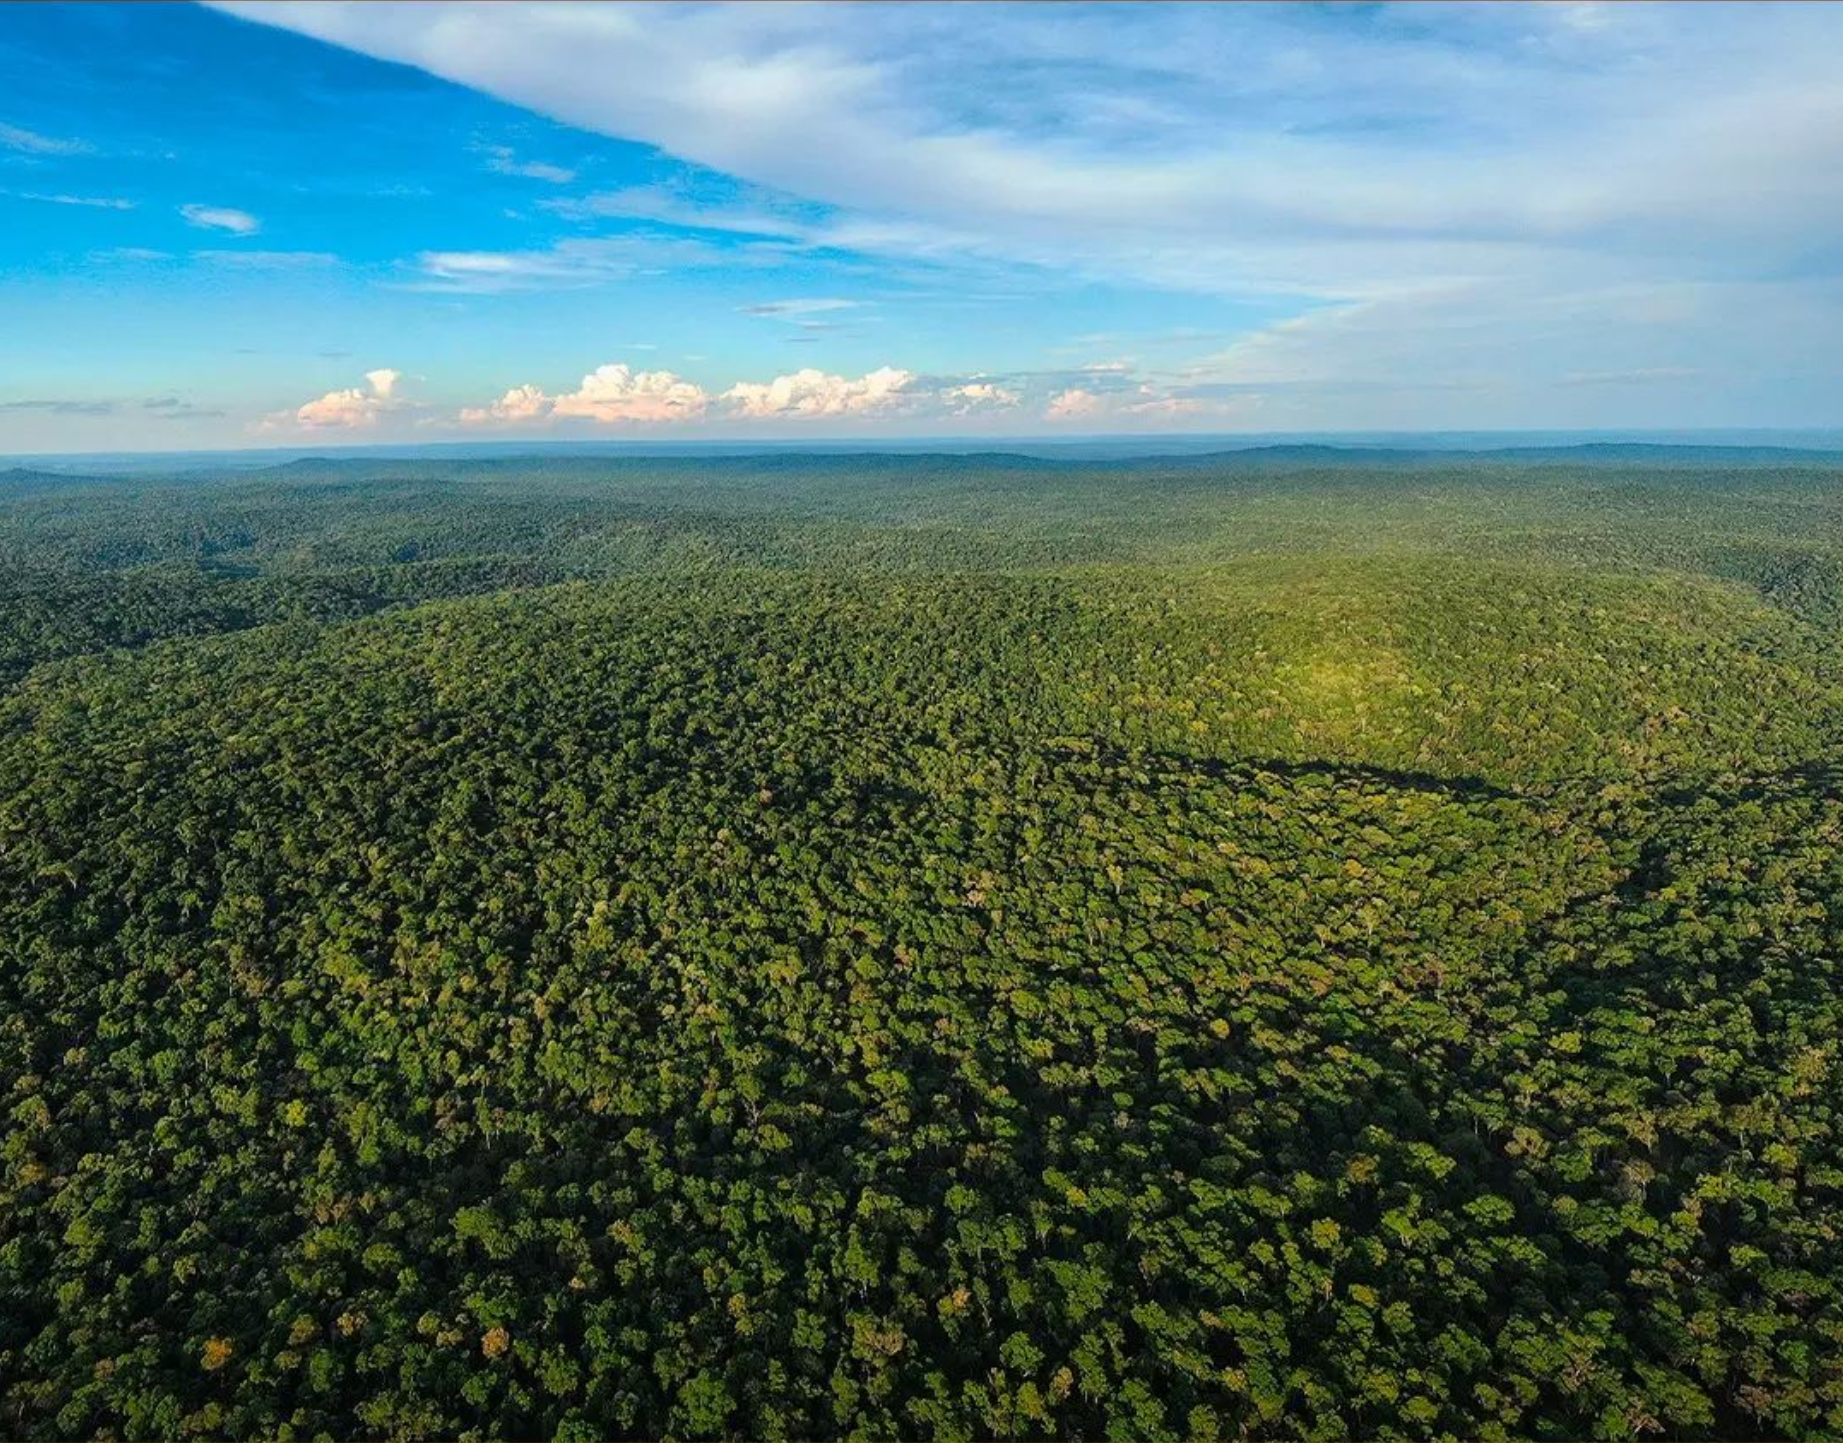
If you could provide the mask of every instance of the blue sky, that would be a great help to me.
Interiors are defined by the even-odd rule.
[[[1817,427],[1843,424],[1843,14],[1837,5],[451,5],[228,4],[0,6],[0,452],[575,437],[663,438],[1548,428]]]

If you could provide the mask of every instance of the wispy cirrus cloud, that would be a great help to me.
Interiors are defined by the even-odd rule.
[[[336,267],[342,264],[341,258],[334,253],[315,251],[202,249],[191,253],[194,260],[248,269],[289,270],[309,270]]]
[[[400,284],[410,289],[457,293],[485,294],[548,289],[572,289],[623,282],[666,268],[685,269],[747,265],[750,260],[691,238],[643,234],[603,238],[566,239],[540,249],[516,251],[424,251],[415,258],[412,277]]]
[[[142,411],[153,413],[163,420],[185,421],[222,418],[228,414],[223,408],[203,407],[175,396],[147,398],[141,403]]]
[[[40,413],[63,416],[103,416],[115,413],[120,408],[115,401],[90,399],[19,399],[0,401],[0,413]]]
[[[550,197],[538,203],[549,212],[576,220],[606,219],[656,222],[680,229],[759,239],[775,239],[803,244],[818,244],[826,210],[792,203],[792,198],[751,187],[727,186],[715,197],[683,183],[642,185],[578,196]]]
[[[520,160],[513,148],[502,146],[488,147],[487,168],[494,173],[539,180],[555,184],[564,184],[576,179],[577,172],[573,169],[541,161]]]
[[[124,211],[136,208],[137,202],[127,198],[86,196],[64,193],[47,193],[20,191],[5,192],[21,200],[67,206]]]
[[[802,298],[749,304],[738,308],[741,313],[775,318],[796,319],[813,315],[852,309],[860,306],[860,302],[839,298]]]
[[[238,236],[252,235],[260,231],[261,223],[258,218],[248,212],[239,209],[198,204],[186,204],[179,207],[179,214],[192,226],[203,229],[219,230]]]
[[[864,308],[861,302],[839,298],[814,297],[756,303],[737,308],[739,313],[787,324],[803,334],[787,338],[794,341],[817,342],[821,333],[838,331],[846,322],[840,318],[851,312],[861,312]]]
[[[755,186],[830,207],[856,244],[950,244],[1033,259],[1057,256],[1161,280],[1235,287],[1253,280],[1336,293],[1354,245],[1398,253],[1392,269],[1418,260],[1404,244],[1668,240],[1656,228],[1693,211],[1728,229],[1835,205],[1805,188],[1815,168],[1836,180],[1822,137],[1842,104],[1828,78],[1839,23],[1823,14],[1671,25],[1648,6],[1620,7],[1585,32],[1564,6],[1485,6],[1326,13],[1254,6],[1229,13],[1164,7],[1125,19],[1051,4],[999,12],[973,35],[937,7],[792,11],[754,7],[602,7],[514,17],[467,5],[380,6],[278,4],[248,8],[250,15],[413,65],[605,133],[644,141]],[[634,191],[609,199],[609,213],[683,213],[683,197]],[[1709,184],[1756,202],[1748,214],[1719,214]],[[1700,94],[1684,75],[1720,57],[1721,85]],[[1613,147],[1608,166],[1580,167],[1583,142]],[[1329,247],[1288,260],[1277,244],[1311,238]],[[1248,277],[1248,259],[1278,272]]]
[[[35,156],[66,156],[88,154],[94,150],[93,146],[82,140],[53,137],[19,126],[0,122],[0,148]]]

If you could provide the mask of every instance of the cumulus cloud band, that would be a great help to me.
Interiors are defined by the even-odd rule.
[[[553,396],[534,384],[516,385],[491,404],[461,409],[456,419],[468,426],[515,426],[554,420],[580,419],[604,424],[671,425],[709,419],[764,422],[865,419],[882,417],[947,418],[984,414],[1018,407],[1025,399],[1020,389],[988,379],[930,379],[887,364],[854,378],[810,367],[762,381],[739,381],[717,395],[670,371],[638,371],[623,363],[609,363],[583,377],[576,391]]]

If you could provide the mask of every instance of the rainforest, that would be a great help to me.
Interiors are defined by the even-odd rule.
[[[1033,1439],[1843,1437],[1843,458],[1796,451],[1596,448],[1441,454],[1291,447],[1153,458],[964,454],[338,459],[177,474],[0,471],[0,1435],[54,1438]]]

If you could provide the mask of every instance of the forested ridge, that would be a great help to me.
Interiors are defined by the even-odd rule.
[[[994,456],[344,461],[163,478],[0,475],[0,1435],[137,1438],[1835,1438],[1843,1417],[1843,470],[1788,455],[1358,458],[1284,454],[1075,462]]]

